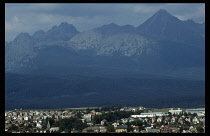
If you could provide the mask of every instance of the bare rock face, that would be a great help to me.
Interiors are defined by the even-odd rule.
[[[110,57],[116,56],[121,57],[136,57],[135,60],[139,63],[134,65],[142,66],[146,65],[149,67],[154,68],[151,64],[159,65],[161,70],[165,65],[169,67],[180,66],[203,66],[205,60],[204,55],[205,39],[204,41],[205,35],[204,29],[205,27],[205,23],[201,24],[196,23],[192,20],[182,21],[172,15],[165,10],[161,9],[142,24],[136,28],[130,25],[119,26],[119,25],[112,23],[93,29],[85,31],[80,33],[74,26],[65,22],[60,24],[59,26],[54,26],[49,31],[45,32],[41,30],[35,32],[33,37],[26,33],[21,33],[10,43],[5,42],[6,56],[6,70],[12,70],[24,67],[35,67],[34,60],[41,51],[43,55],[48,53],[57,55],[62,53],[55,49],[50,53],[47,47],[62,47],[61,51],[65,52],[62,59],[61,56],[55,60],[73,60],[69,63],[75,63],[79,64],[78,56],[73,56],[76,58],[67,58],[73,54],[77,54],[80,57],[87,55],[89,56]],[[67,55],[69,50],[71,55]]]
[[[5,50],[5,56],[6,62],[5,60],[6,69],[12,69],[14,67],[20,67],[24,64],[20,63],[19,63],[25,56],[33,53],[34,42],[32,37],[27,33],[22,33],[18,35],[12,42],[8,43],[7,44]]]
[[[142,52],[146,52],[148,53],[153,50],[151,47],[155,46],[155,41],[151,39],[146,38],[135,33],[137,32],[131,30],[134,28],[128,25],[124,26],[119,26],[115,24],[111,23],[112,24],[107,25],[94,29],[83,32],[77,35],[70,40],[73,44],[74,48],[76,48],[80,50],[88,49],[92,49],[96,50],[96,54],[99,55],[112,56],[117,53],[118,54],[124,56],[141,55]]]
[[[205,30],[204,32],[205,26],[202,24],[195,23],[193,20],[182,21],[177,18],[166,11],[167,10],[160,9],[160,10],[142,24],[137,27],[138,33],[144,35],[152,37],[155,39],[172,41],[180,43],[188,44],[199,47],[200,48],[204,48],[205,40]]]
[[[27,33],[22,33],[17,36],[12,42],[5,42],[5,59],[6,71],[14,70],[18,68],[25,67],[26,67],[28,62],[32,63],[34,61],[29,61],[32,60],[37,54],[37,50],[44,48],[39,46],[42,46],[49,43],[59,41],[67,41],[71,39],[74,36],[79,33],[74,26],[65,22],[57,26],[51,27],[53,28],[46,32],[40,30],[36,32],[35,32],[33,36],[31,36]],[[28,66],[31,67],[31,65]]]
[[[73,37],[79,33],[76,28],[72,25],[67,23],[68,22],[64,22],[62,23],[58,26],[53,26],[49,31],[45,32],[41,30],[38,31],[34,33],[33,37],[35,41],[35,46],[39,46],[44,44],[46,43],[58,41],[67,41],[71,39]]]

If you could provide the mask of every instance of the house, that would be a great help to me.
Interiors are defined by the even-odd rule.
[[[157,117],[152,117],[151,120],[152,118],[152,123],[155,123],[157,121],[156,118]]]
[[[160,129],[154,129],[150,127],[147,127],[145,128],[148,133],[159,133],[160,131]]]
[[[119,124],[118,122],[114,122],[112,125],[114,126],[115,129]]]
[[[66,115],[69,117],[73,117],[74,119],[75,115],[76,114],[70,114]]]
[[[127,123],[128,122],[128,118],[122,118],[121,120],[123,124]]]
[[[59,127],[51,127],[49,131],[51,132],[49,133],[54,132],[59,130]]]
[[[171,133],[171,131],[169,130],[163,130],[159,133]]]
[[[61,119],[54,119],[55,122],[57,122]]]
[[[163,118],[162,117],[158,117],[157,120],[158,123],[161,123]]]
[[[196,129],[192,126],[190,126],[189,129],[191,131],[195,130]]]
[[[105,119],[104,118],[101,122],[101,124],[102,126],[106,124],[107,120]]]
[[[136,120],[132,117],[128,117],[128,121],[131,122]]]
[[[164,125],[161,126],[161,131],[159,132],[164,133],[171,133],[171,131],[169,127],[170,126]]]
[[[90,122],[86,124],[89,126],[93,126],[93,123]]]
[[[72,130],[71,133],[81,133],[77,130]]]
[[[175,128],[171,128],[171,132],[176,133],[180,133],[180,128],[173,127]]]
[[[88,127],[82,130],[83,133],[91,132],[95,132],[96,133],[100,132],[100,127],[96,126],[92,127]]]
[[[92,119],[92,115],[90,114],[83,114],[85,115],[81,118],[86,119],[86,121],[91,121]]]
[[[202,123],[205,119],[205,116],[199,116],[200,123],[201,121]]]
[[[145,118],[144,120],[143,118],[143,122],[148,122],[149,118]]]
[[[102,115],[102,113],[101,112],[97,112],[94,114],[98,115]]]
[[[178,123],[184,124],[184,119],[185,118],[181,117],[178,119]]]
[[[191,133],[190,130],[183,130],[182,133]]]
[[[179,107],[177,110],[176,110],[172,108],[170,109],[172,110],[167,111],[173,114],[178,115],[183,112],[182,111]]]
[[[126,125],[119,125],[121,126],[117,126],[115,132],[120,133],[127,133],[127,130],[128,126]]]
[[[172,117],[171,120],[172,123],[176,122],[177,118],[176,117]]]
[[[139,109],[137,110],[144,110],[145,108],[141,106],[137,108]]]
[[[39,122],[38,124],[37,122],[36,127],[41,129],[42,127],[42,126]]]
[[[100,132],[102,133],[106,133],[107,132],[107,128],[103,126],[100,126]]]
[[[199,122],[200,122],[198,117],[196,115],[192,120],[193,123],[195,124],[199,124]]]
[[[140,133],[149,133],[147,131],[143,130],[141,130]]]
[[[187,117],[186,116],[185,121],[190,123],[191,122],[191,118],[189,117]]]
[[[132,126],[134,130],[132,131],[135,133],[139,133],[139,126]]]
[[[85,123],[85,119],[79,119],[84,123]]]

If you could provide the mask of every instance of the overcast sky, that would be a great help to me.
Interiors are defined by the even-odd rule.
[[[47,3],[34,4],[14,3],[5,4],[5,31],[6,41],[10,41],[14,39],[18,34],[22,32],[26,32],[33,36],[34,31],[41,30],[47,31],[55,25],[58,25],[62,22],[67,22],[75,26],[77,30],[82,31],[98,27],[104,25],[104,24],[115,23],[119,25],[125,25],[129,24],[135,27],[139,26],[156,12],[160,9],[165,9],[171,14],[177,17],[181,20],[193,19],[196,23],[203,23],[205,20],[205,4],[199,3],[162,3],[155,4],[137,3],[133,4],[125,3],[106,3],[100,4],[88,3],[78,4],[74,3],[68,4],[61,4],[57,3],[53,4]]]

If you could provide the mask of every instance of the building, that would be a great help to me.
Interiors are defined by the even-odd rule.
[[[95,126],[93,127],[88,127],[82,130],[83,133],[92,132],[99,133],[100,131],[100,127],[99,126]]]
[[[203,109],[186,109],[187,114],[188,113],[192,113],[191,114],[195,113],[199,116],[204,116],[205,114],[205,108],[201,108]]]
[[[54,127],[50,128],[49,132],[50,130],[50,134],[51,132],[55,132],[59,130],[59,127]]]
[[[114,132],[121,133],[127,133],[127,127],[129,126],[125,125],[120,125],[122,126],[118,126],[116,127],[116,131]]]
[[[176,110],[172,108],[170,109],[172,110],[169,110],[170,113],[175,114],[177,115],[182,113],[183,111],[179,108]]]
[[[154,129],[150,127],[146,127],[145,130],[149,133],[160,133],[160,129]]]
[[[48,120],[47,129],[48,130],[50,130],[50,124]]]
[[[139,115],[131,115],[131,117],[136,118],[140,118],[151,117],[161,116],[165,116],[169,115],[163,112],[152,112],[150,113],[142,113]]]
[[[102,127],[104,125],[106,125],[107,120],[105,119],[104,118],[101,122]]]
[[[41,129],[42,127],[42,126],[39,122],[38,124],[37,122],[36,127]]]

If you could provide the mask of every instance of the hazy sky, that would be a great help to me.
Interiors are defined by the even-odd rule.
[[[177,17],[182,20],[193,19],[196,23],[201,23],[205,21],[205,4],[199,3],[162,3],[155,4],[137,3],[133,4],[125,3],[109,3],[105,4],[95,3],[84,3],[80,4],[74,3],[67,4],[55,3],[56,4],[44,3],[29,4],[23,3],[9,3],[5,5],[5,25],[6,41],[10,41],[14,39],[18,34],[22,32],[26,32],[33,36],[34,31],[41,30],[46,31],[50,29],[55,25],[58,25],[62,22],[67,22],[75,26],[77,30],[82,31],[98,27],[104,25],[104,24],[115,23],[119,25],[124,25],[129,24],[135,27],[139,26],[156,12],[160,9],[165,9],[171,14]]]

